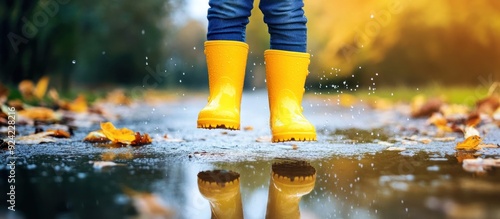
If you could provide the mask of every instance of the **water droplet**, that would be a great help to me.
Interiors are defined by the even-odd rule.
[[[193,50],[196,50],[196,47],[193,47]]]
[[[256,87],[253,87],[252,90],[255,91]]]
[[[360,66],[357,68],[362,69],[362,67]]]
[[[102,55],[105,55],[107,53],[104,51],[102,51]]]
[[[148,62],[147,62],[144,64],[148,65]]]
[[[76,60],[72,60],[72,64],[76,64]]]
[[[145,30],[143,29],[141,32],[142,36],[143,35],[145,34]]]
[[[145,59],[148,60],[148,58],[149,57],[145,56]]]
[[[179,83],[182,83],[182,80],[179,80]]]
[[[371,13],[370,18],[373,19],[374,17],[373,13],[372,15]]]

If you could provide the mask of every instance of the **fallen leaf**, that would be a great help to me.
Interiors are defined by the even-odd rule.
[[[435,125],[438,129],[439,130],[443,132],[452,132],[453,130],[449,125],[448,127],[448,122],[446,118],[440,113],[433,113],[431,117],[427,120],[427,123]]]
[[[479,114],[480,113],[474,112],[468,115],[465,125],[467,126],[474,127],[475,127],[481,122],[481,118]]]
[[[142,135],[138,132],[136,132],[135,137],[135,138],[131,143],[131,145],[135,146],[139,146],[149,144],[153,143],[152,142],[152,138],[146,133],[143,135]]]
[[[480,136],[476,135],[466,138],[463,142],[461,142],[457,143],[456,148],[457,149],[471,150],[475,150],[477,146],[481,143],[482,140]]]
[[[251,131],[255,129],[251,126],[245,126],[244,129],[244,131]]]
[[[25,136],[20,136],[16,138],[16,144],[21,144],[30,145],[44,143],[55,142],[54,138],[51,137],[52,134],[54,134],[54,132],[41,132],[39,133],[33,134]]]
[[[102,131],[103,130],[99,130],[97,131],[93,131],[91,132],[85,137],[83,141],[95,143],[101,143],[110,141]]]
[[[492,115],[500,106],[500,97],[496,95],[493,94],[489,96],[476,102],[476,106],[477,112],[483,114]]]
[[[136,136],[134,132],[134,131],[131,130],[126,128],[117,129],[111,122],[104,122],[106,123],[101,123],[101,128],[104,135],[114,143],[120,143],[129,145],[133,142],[132,141],[136,140]]]
[[[174,218],[175,213],[172,209],[168,207],[164,200],[158,195],[152,193],[148,193],[138,192],[128,188],[124,187],[123,189],[125,194],[132,200],[132,203],[139,215],[138,218]]]
[[[80,94],[75,100],[69,104],[68,108],[70,111],[77,112],[86,112],[88,111],[88,107],[87,102],[84,95]]]
[[[51,99],[55,102],[58,102],[60,100],[59,95],[56,89],[52,88],[51,88],[48,93],[48,95],[50,98]]]
[[[92,166],[96,169],[101,169],[105,167],[118,166],[125,166],[125,164],[121,164],[110,161],[90,161],[88,162],[94,165]]]
[[[426,100],[425,96],[421,95],[418,95],[413,98],[411,105],[411,116],[414,118],[430,116],[435,112],[439,112],[442,105],[443,105],[443,101],[442,100],[438,98],[434,98],[427,100]]]
[[[49,77],[47,76],[42,76],[44,77],[40,78],[33,92],[33,95],[39,99],[42,99],[44,96],[47,90],[49,82]]]
[[[20,82],[18,86],[18,89],[23,97],[23,98],[28,99],[29,99],[33,97],[33,93],[35,89],[35,85],[34,85],[33,81],[29,80],[24,80]]]
[[[17,113],[21,116],[32,120],[49,121],[55,121],[59,120],[59,116],[51,109],[43,107],[31,107],[20,111]]]

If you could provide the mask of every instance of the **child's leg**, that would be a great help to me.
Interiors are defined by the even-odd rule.
[[[246,26],[249,22],[249,16],[251,15],[251,11],[253,7],[253,0],[210,0],[209,3],[208,15],[207,17],[209,22],[208,27],[207,40],[222,40],[245,41],[245,36]]]
[[[306,24],[307,20],[304,14],[303,8],[304,4],[302,0],[261,0],[259,7],[264,15],[264,21],[268,26],[268,31],[270,35],[270,47],[271,49],[301,52],[306,52],[307,30]]]
[[[253,0],[209,0],[210,7],[207,16],[209,23],[207,38],[208,39],[205,43],[205,52],[208,70],[209,88],[209,96],[207,105],[198,113],[197,127],[202,128],[207,128],[240,129],[240,108],[248,50],[248,45],[244,43],[246,26],[249,22],[248,18],[253,5]]]
[[[306,25],[307,20],[304,15],[302,0],[261,0],[260,4],[260,8],[264,14],[264,20],[267,24],[271,38],[271,49],[264,52],[266,67],[266,78],[268,90],[270,111],[271,117],[272,142],[293,141],[312,141],[316,140],[316,133],[315,128],[302,114],[303,109],[301,105],[306,77],[308,75],[309,55],[306,51],[307,30]]]

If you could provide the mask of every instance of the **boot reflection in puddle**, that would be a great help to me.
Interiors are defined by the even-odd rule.
[[[198,188],[203,197],[209,201],[212,213],[211,218],[224,219],[243,219],[243,213],[240,189],[239,173],[225,170],[214,170],[212,171],[204,171],[198,173]]]
[[[301,197],[311,192],[315,186],[316,174],[316,170],[308,162],[302,161],[287,160],[287,161],[273,163],[270,182],[266,219],[279,219],[283,218],[292,219],[299,219],[300,215],[299,204]]]

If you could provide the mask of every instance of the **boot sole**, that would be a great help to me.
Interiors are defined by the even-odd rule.
[[[198,120],[197,124],[197,128],[210,129],[222,129],[235,130],[239,130],[240,128],[240,124],[237,122],[236,122],[229,120],[204,119],[202,120]]]
[[[277,134],[273,135],[272,140],[273,143],[281,142],[296,141],[317,141],[317,138],[315,133],[287,133],[283,134]]]

